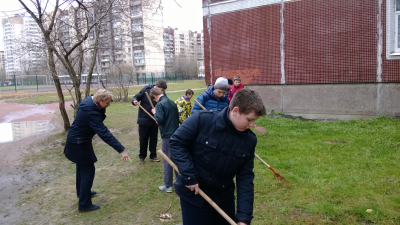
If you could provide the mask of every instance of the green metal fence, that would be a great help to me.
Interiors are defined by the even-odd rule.
[[[184,76],[183,72],[148,72],[144,73],[136,73],[136,81],[138,85],[141,84],[153,84],[157,82],[157,80],[162,79],[166,80],[168,82],[172,82],[176,83],[179,82],[183,82],[184,78]]]

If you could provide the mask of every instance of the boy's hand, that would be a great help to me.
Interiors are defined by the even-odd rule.
[[[152,110],[151,108],[151,111],[154,115],[156,112],[155,108],[154,107]]]
[[[139,103],[136,99],[135,101],[134,99],[133,104],[137,106]]]
[[[238,222],[237,225],[248,225],[242,222]]]
[[[185,186],[191,190],[191,191],[195,191],[196,196],[199,192],[199,185],[197,184],[194,185],[187,185]]]

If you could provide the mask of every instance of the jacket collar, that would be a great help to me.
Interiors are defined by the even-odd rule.
[[[231,121],[229,118],[229,111],[230,113],[229,107],[230,106],[226,107],[220,111],[219,111],[217,116],[216,119],[216,130],[221,131],[226,130],[230,130],[241,135],[245,135],[247,134],[249,130],[241,131],[236,130]]]
[[[218,112],[216,119],[216,130],[227,130],[233,128],[233,125],[230,119],[229,118],[229,107],[225,107],[225,108]]]

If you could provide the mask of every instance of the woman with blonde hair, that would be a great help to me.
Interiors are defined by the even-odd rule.
[[[113,95],[107,90],[101,89],[93,96],[89,96],[82,101],[79,105],[76,117],[71,126],[67,136],[66,145],[64,151],[65,156],[71,161],[76,163],[76,185],[77,195],[79,199],[79,211],[91,211],[99,209],[100,206],[92,204],[91,197],[97,193],[91,190],[95,174],[95,168],[94,164],[97,160],[96,156],[93,150],[92,139],[95,134],[96,134],[105,142],[112,147],[119,153],[121,153],[122,159],[124,161],[130,160],[131,161],[123,146],[121,144],[112,134],[104,124],[103,122],[106,117],[105,113],[107,108],[110,104]]]

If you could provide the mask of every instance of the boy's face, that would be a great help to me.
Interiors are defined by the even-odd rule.
[[[241,83],[241,81],[239,80],[236,80],[235,79],[234,84],[237,88]]]
[[[160,98],[163,94],[159,95],[155,95],[151,97],[153,101],[157,102],[158,103]]]
[[[250,127],[254,127],[254,123],[259,117],[252,111],[251,113],[245,114],[241,114],[239,111],[239,107],[235,106],[231,112],[230,121],[231,119],[232,123],[236,129],[236,130],[240,131],[244,131],[250,128]]]
[[[215,89],[214,92],[215,95],[218,101],[220,99],[225,95],[226,91],[227,90],[219,89]]]
[[[193,94],[188,94],[186,95],[190,100],[193,96]]]

